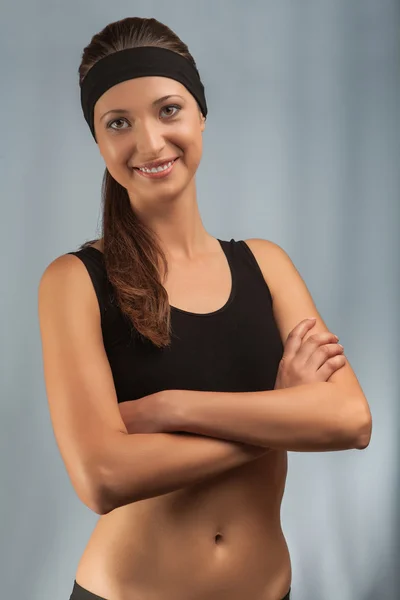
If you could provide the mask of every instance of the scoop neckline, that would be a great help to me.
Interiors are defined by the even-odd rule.
[[[233,267],[229,253],[227,252],[225,244],[233,241],[229,242],[225,242],[216,237],[225,255],[230,270],[231,276],[231,288],[229,296],[227,300],[224,305],[214,311],[206,313],[196,313],[191,311],[187,311],[178,307],[169,304],[171,311],[185,315],[197,317],[210,317],[218,315],[224,312],[232,303],[236,293],[236,280],[235,271]],[[104,253],[100,250],[92,246],[86,246],[86,249],[90,249],[93,250],[104,257]]]

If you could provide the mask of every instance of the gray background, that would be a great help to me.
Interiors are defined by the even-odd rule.
[[[52,433],[44,384],[37,307],[37,284],[50,261],[96,235],[100,209],[100,188],[104,164],[80,110],[77,70],[83,48],[106,23],[129,16],[154,17],[168,24],[190,47],[204,81],[209,109],[202,161],[197,175],[198,199],[207,231],[222,239],[268,238],[284,247],[301,273],[329,329],[338,334],[370,404],[374,422],[372,441],[366,450],[325,453],[289,453],[289,473],[281,517],[293,564],[292,600],[392,600],[399,596],[399,485],[399,226],[400,8],[396,0],[162,1],[131,2],[120,0],[3,2],[1,10],[1,189],[0,248],[1,286],[1,504],[0,567],[1,597],[11,600],[68,600],[76,566],[98,517],[79,501],[69,481]]]

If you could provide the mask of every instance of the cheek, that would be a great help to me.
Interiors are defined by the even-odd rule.
[[[126,163],[129,157],[129,147],[125,144],[121,143],[124,140],[120,140],[120,143],[109,144],[102,148],[102,156],[106,163],[110,163],[117,167]]]
[[[182,150],[186,153],[186,160],[189,162],[193,162],[197,164],[200,158],[202,151],[202,134],[200,129],[198,123],[193,124],[189,124],[184,127],[182,127],[180,131],[176,141],[177,145],[181,146]]]
[[[196,169],[201,160],[202,152],[202,139],[201,132],[196,134],[192,137],[192,149],[191,153],[192,155],[193,165],[194,165]]]
[[[105,164],[109,172],[116,181],[124,185],[124,181],[129,175],[130,170],[127,165],[129,159],[129,155],[120,148],[115,147],[110,145],[101,149],[101,154]]]

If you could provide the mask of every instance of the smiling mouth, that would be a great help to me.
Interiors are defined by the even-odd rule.
[[[141,176],[148,177],[146,178],[160,179],[167,176],[173,169],[175,164],[179,159],[179,157],[178,157],[172,161],[169,162],[171,163],[165,163],[170,165],[169,166],[163,169],[159,170],[151,171],[153,170],[144,171],[137,167],[133,167],[134,170],[138,172]]]
[[[142,167],[138,167],[134,166],[133,168],[142,172],[156,172],[160,167],[166,168],[168,164],[168,166],[169,166],[175,162],[180,157],[176,157],[176,158],[164,162],[157,165],[158,166],[146,167],[147,166]],[[156,169],[156,171],[153,171],[153,169]]]

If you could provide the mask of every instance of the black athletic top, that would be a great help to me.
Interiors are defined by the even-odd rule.
[[[219,241],[229,263],[232,277],[232,286],[229,298],[224,306],[214,312],[203,314],[193,313],[171,306],[172,337],[170,347],[157,348],[153,343],[139,335],[131,322],[115,304],[111,284],[107,277],[103,253],[90,245],[73,253],[83,261],[91,278],[99,303],[104,345],[112,371],[118,402],[137,399],[156,392],[168,389],[183,389],[205,391],[238,392],[270,390],[274,388],[279,362],[283,353],[283,345],[272,312],[272,297],[255,257],[245,241]]]

